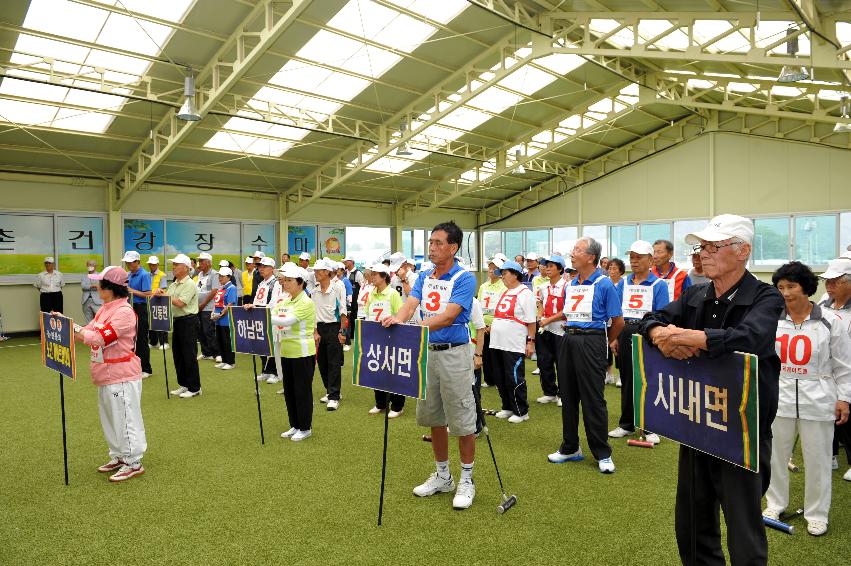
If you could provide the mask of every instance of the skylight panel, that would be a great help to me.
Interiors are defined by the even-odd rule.
[[[411,52],[436,31],[435,27],[369,0],[353,0],[344,6],[328,23],[328,27],[335,28],[384,45],[406,52]]]
[[[468,105],[472,107],[496,113],[500,113],[521,101],[523,97],[498,88],[488,88],[478,95],[471,99]]]
[[[114,116],[108,114],[67,108],[60,108],[56,116],[53,121],[52,126],[68,130],[73,130],[91,132],[95,133],[105,131]]]
[[[135,19],[121,14],[111,13],[97,38],[97,44],[124,49],[149,55],[155,55],[159,53],[163,44],[172,32],[172,28],[159,24]]]
[[[446,24],[453,20],[463,11],[469,7],[470,3],[465,0],[388,0],[386,2],[419,14],[428,19]]]
[[[471,108],[463,107],[455,110],[439,121],[438,123],[458,128],[469,131],[491,118],[488,114],[479,111]]]
[[[401,60],[401,57],[392,53],[340,35],[326,30],[320,30],[296,53],[299,57],[375,78],[379,77],[391,67]]]
[[[0,93],[13,96],[31,98],[36,100],[60,102],[64,99],[68,92],[68,88],[58,86],[34,83],[6,77],[0,85]]]
[[[847,22],[836,22],[836,36],[839,42],[843,47],[851,44],[851,23]]]
[[[771,87],[770,92],[772,96],[789,97],[799,97],[806,91],[803,89],[789,86],[781,85],[775,85]]]
[[[589,29],[600,37],[620,26],[619,21],[608,19],[592,19],[589,24]],[[622,29],[607,39],[606,41],[619,48],[632,47],[634,42],[633,34],[628,29]]]
[[[181,21],[189,8],[195,0],[119,0],[93,0],[96,2],[110,6],[116,6],[120,8],[125,8],[129,11],[152,16],[169,21]]]
[[[94,41],[108,17],[109,12],[96,8],[63,0],[32,0],[22,27],[85,41]]]
[[[557,79],[551,74],[528,65],[524,65],[521,69],[516,70],[503,80],[499,81],[498,85],[524,94],[528,96],[550,84]]]
[[[50,125],[57,112],[56,106],[0,99],[0,119],[10,122],[25,125]]]
[[[580,56],[571,54],[554,54],[547,56],[535,59],[534,63],[560,75],[565,75],[577,68],[587,61]]]
[[[680,28],[663,37],[652,45],[658,49],[667,50],[683,51],[689,46],[688,37]],[[643,41],[649,40],[670,29],[673,23],[668,20],[658,20],[649,19],[641,20],[638,25],[639,34]]]

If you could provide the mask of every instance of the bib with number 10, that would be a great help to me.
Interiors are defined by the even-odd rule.
[[[637,285],[625,285],[624,289],[622,306],[623,316],[626,319],[641,319],[652,310],[653,294],[653,286]]]
[[[799,379],[820,379],[818,357],[812,347],[819,342],[816,334],[808,329],[778,328],[775,341],[775,347],[781,362],[781,376],[786,378]]]

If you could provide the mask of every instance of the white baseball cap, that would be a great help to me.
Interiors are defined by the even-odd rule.
[[[493,263],[498,269],[502,267],[502,265],[509,259],[502,253],[497,253],[490,259],[488,263]]]
[[[260,262],[260,265],[265,266],[273,267],[274,268],[276,264],[274,259],[269,257],[263,257]]]
[[[303,280],[307,280],[307,271],[303,268],[291,262],[286,262],[278,271],[278,275],[283,277],[292,278],[299,278]]]
[[[308,262],[311,258],[311,254],[307,252],[302,252],[298,257],[299,260],[308,260]]]
[[[634,253],[642,255],[653,255],[653,247],[651,243],[647,241],[642,240],[638,240],[632,243],[628,251]]]
[[[374,273],[379,273],[390,274],[390,268],[382,263],[376,263],[372,267],[368,268]]]
[[[318,270],[336,271],[336,267],[335,263],[324,259],[318,259],[312,267],[314,272]]]
[[[253,255],[254,258],[261,258],[261,259],[266,257],[266,255],[264,252],[257,250]]]
[[[828,262],[828,269],[818,277],[827,280],[837,278],[846,275],[851,275],[851,261],[844,258],[835,259]]]
[[[229,267],[229,263],[231,263],[227,260],[224,259],[220,260],[219,265],[221,267]]]
[[[738,238],[751,245],[754,235],[754,229],[753,222],[749,219],[741,216],[729,214],[723,214],[712,218],[707,226],[704,230],[686,235],[685,240],[687,244],[694,245],[699,244],[701,240],[712,242],[717,242],[733,238]]]
[[[254,262],[254,258],[250,256],[247,256],[244,261],[245,263],[249,263],[253,264]]]
[[[213,258],[212,255],[207,252],[202,252],[197,256],[197,260],[211,260],[211,262]]]
[[[160,262],[158,256],[150,256],[147,261],[148,264],[159,264]]]
[[[183,254],[177,254],[174,259],[169,259],[166,261],[173,263],[186,265],[187,267],[191,267],[191,260],[187,255]]]
[[[527,260],[537,261],[539,260],[539,256],[534,252],[530,252],[523,258]]]
[[[352,256],[348,255],[343,259],[344,263],[346,261],[350,261],[354,262],[356,261]]]
[[[404,254],[400,252],[394,252],[389,258],[391,263],[389,267],[390,271],[394,273],[399,270],[399,269],[407,260]]]
[[[413,258],[408,258],[405,263],[406,263],[414,267],[416,267],[416,260]]]
[[[126,251],[122,259],[122,262],[128,262],[140,261],[140,254],[136,251]]]
[[[219,268],[218,275],[221,276],[225,276],[229,277],[233,275],[233,274],[232,270],[228,267],[224,266]]]
[[[55,261],[54,257],[51,256],[45,257],[43,264],[44,263],[55,263]]]

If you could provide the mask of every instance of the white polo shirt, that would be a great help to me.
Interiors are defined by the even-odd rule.
[[[323,292],[319,283],[316,284],[311,293],[311,297],[315,306],[317,323],[330,323],[339,322],[341,315],[347,314],[345,288],[341,282],[337,281],[332,281],[328,286],[328,288]]]

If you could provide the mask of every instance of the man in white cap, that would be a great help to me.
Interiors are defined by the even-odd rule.
[[[252,285],[252,292],[249,298],[244,299],[243,304],[249,304],[253,303],[255,293],[256,294],[259,283],[264,279],[260,270],[261,260],[266,257],[264,252],[260,251],[256,251],[252,256],[253,261],[255,268],[253,272]]]
[[[63,312],[64,305],[63,300],[62,288],[65,284],[64,277],[62,273],[55,269],[55,261],[52,255],[44,258],[45,270],[38,274],[34,285],[40,292],[40,310],[43,312]]]
[[[317,343],[317,364],[327,393],[319,401],[327,403],[327,411],[334,411],[339,407],[341,383],[341,368],[343,364],[343,346],[348,325],[345,291],[341,283],[332,281],[337,266],[329,260],[321,259],[314,264],[313,273],[317,282],[311,294],[316,313],[316,331],[314,337]]]
[[[825,280],[826,296],[818,305],[823,308],[833,312],[846,321],[851,320],[851,246],[848,246],[848,250],[838,258],[829,262],[827,270],[818,277]],[[851,425],[847,422],[841,425],[837,425],[834,431],[833,454],[838,468],[838,453],[839,443],[844,444],[849,468],[843,476],[844,480],[851,481]]]
[[[727,543],[731,564],[768,564],[768,547],[760,502],[770,483],[771,427],[777,409],[780,361],[775,350],[775,336],[784,301],[776,288],[755,278],[746,268],[751,253],[754,228],[751,220],[737,215],[723,214],[712,219],[704,230],[686,235],[686,242],[700,252],[704,272],[713,283],[686,288],[678,298],[662,309],[645,315],[641,324],[641,333],[656,345],[664,356],[684,360],[698,355],[711,359],[739,352],[747,352],[758,356],[759,441],[759,473],[755,473],[681,444],[675,514],[676,533],[681,562],[688,564],[705,563],[724,563],[719,520],[719,506],[723,508],[727,527]],[[731,376],[730,380],[741,380],[740,376]]]
[[[98,286],[95,280],[90,277],[96,273],[96,268],[97,262],[94,260],[87,260],[87,274],[82,277],[81,282],[81,304],[85,320],[87,325],[92,320],[99,309],[104,304],[98,292]]]
[[[310,266],[311,254],[307,252],[302,252],[298,258],[298,266],[306,270],[308,279],[305,281],[306,285],[305,289],[308,295],[312,294],[313,289],[316,285],[316,279]]]
[[[131,250],[125,253],[122,259],[128,270],[128,290],[130,294],[130,301],[137,318],[136,347],[136,355],[140,358],[143,378],[149,377],[152,373],[152,369],[150,361],[150,350],[148,342],[149,321],[147,309],[147,299],[152,295],[151,274],[141,267],[141,260],[140,255],[137,251]]]
[[[396,252],[390,256],[391,263],[389,267],[391,275],[391,281],[390,286],[398,292],[404,304],[418,276],[411,270],[406,257],[400,252]]]
[[[159,289],[166,289],[168,284],[166,271],[159,269],[159,257],[150,255],[147,261],[149,271],[151,275],[151,283],[152,295]],[[157,347],[162,350],[168,349],[168,332],[152,331],[149,332],[149,340],[151,347]]]
[[[156,290],[157,294],[169,296],[172,306],[172,353],[179,387],[171,393],[182,398],[191,398],[201,394],[201,385],[197,357],[197,338],[198,288],[190,276],[191,270],[191,260],[186,254],[177,254],[174,259],[167,260],[173,263],[174,280],[165,292],[161,289]]]
[[[259,308],[271,308],[277,301],[281,293],[281,286],[275,275],[275,260],[270,257],[264,257],[258,260],[259,265],[255,272],[259,274],[260,282],[255,285],[252,302],[243,305],[244,309]],[[260,356],[262,368],[260,373],[257,377],[257,381],[265,381],[270,384],[278,383],[283,379],[276,362],[275,356]]]
[[[523,278],[522,283],[534,292],[541,286],[547,284],[548,280],[545,276],[542,276],[539,266],[539,256],[534,252],[528,252],[525,257],[525,270],[523,274]]]
[[[199,340],[201,348],[201,352],[198,357],[199,360],[214,360],[221,363],[221,358],[219,354],[215,331],[215,323],[211,319],[211,315],[214,309],[213,297],[216,290],[220,287],[217,272],[212,269],[212,256],[206,252],[202,252],[197,256],[198,264],[197,282],[198,290],[199,312],[198,316],[200,325]]]
[[[352,322],[358,318],[358,313],[359,299],[361,296],[361,290],[367,283],[363,273],[357,269],[353,256],[346,256],[343,261],[345,268],[345,275],[351,283],[352,289],[352,299],[348,314],[348,320]],[[351,343],[351,332],[347,332],[346,341],[344,347],[344,351],[349,351]]]

